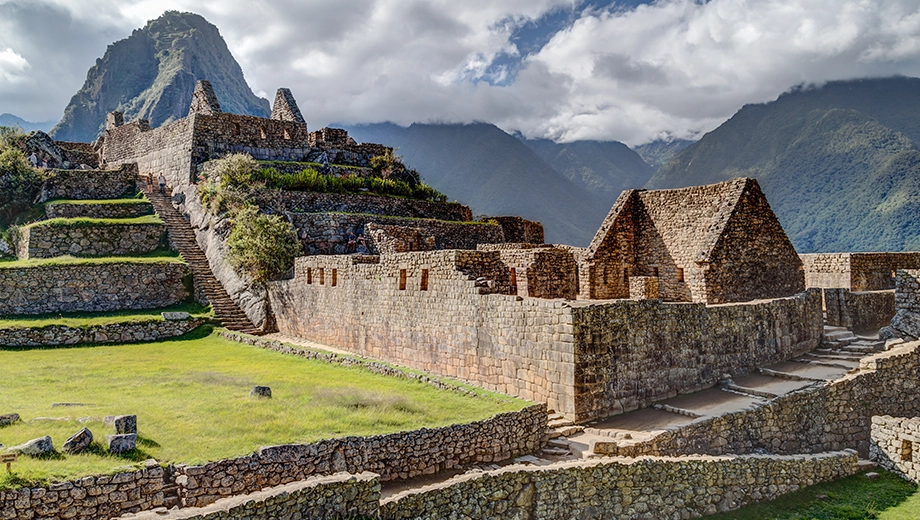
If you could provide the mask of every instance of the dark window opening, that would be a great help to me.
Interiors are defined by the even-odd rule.
[[[333,286],[333,287],[337,285],[337,269],[333,268],[335,269],[332,269],[331,286]]]
[[[234,129],[233,130],[233,135],[235,136],[239,136],[241,132],[241,128],[240,123],[238,123],[234,122],[233,125]]]
[[[422,269],[421,273],[420,290],[423,291],[427,291],[428,289],[429,273],[429,269]]]
[[[399,286],[399,290],[404,290],[406,289],[407,277],[407,270],[405,269],[401,269],[400,271]]]
[[[260,131],[261,139],[267,139],[267,135],[264,127],[260,127]]]
[[[320,285],[324,285],[325,278],[324,275],[324,268],[320,268],[319,271],[320,275],[320,279],[319,283]]]
[[[678,282],[684,282],[684,269],[682,268],[677,268],[677,278]]]
[[[905,462],[912,462],[912,441],[908,440],[902,440],[902,443],[900,453],[901,460]]]
[[[307,284],[312,284],[312,268],[308,268],[307,271]]]

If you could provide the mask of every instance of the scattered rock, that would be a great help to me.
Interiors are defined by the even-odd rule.
[[[829,500],[829,496],[825,494],[821,494],[816,496],[816,499],[820,501],[827,501]]]
[[[870,480],[876,480],[878,479],[880,475],[878,473],[874,472],[869,472],[864,475]]]
[[[164,320],[171,321],[182,321],[190,319],[190,314],[187,312],[162,312],[161,315]]]
[[[7,426],[19,421],[21,417],[17,414],[14,413],[10,414],[6,414],[0,415],[0,427]]]
[[[136,415],[122,415],[113,417],[113,423],[117,434],[137,434],[137,419]]]
[[[93,443],[93,434],[88,428],[84,428],[66,440],[63,446],[63,451],[72,454],[78,454],[86,450]]]
[[[46,436],[34,439],[18,446],[9,447],[8,451],[17,452],[25,455],[34,456],[39,456],[48,454],[54,451],[53,443],[50,436]]]
[[[272,392],[270,387],[264,386],[254,386],[250,394],[251,397],[264,398],[272,398]]]
[[[135,432],[130,434],[123,434],[107,435],[107,441],[108,451],[113,454],[122,454],[130,452],[136,449],[137,434]]]
[[[52,403],[52,407],[78,407],[95,406],[97,405],[86,403]]]

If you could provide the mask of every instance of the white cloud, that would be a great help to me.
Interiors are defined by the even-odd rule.
[[[635,144],[664,135],[690,136],[717,126],[745,103],[768,101],[798,83],[894,74],[920,75],[920,5],[917,0],[662,0],[633,9],[584,9],[580,0],[337,0],[260,0],[208,2],[181,0],[0,0],[0,50],[0,67],[0,109],[34,120],[59,117],[71,95],[81,86],[87,70],[110,44],[170,8],[197,12],[218,26],[255,92],[272,94],[279,85],[291,88],[312,128],[328,123],[489,121],[530,136],[563,139],[616,139]],[[536,53],[523,57],[515,37],[519,29],[558,9],[572,10],[573,20]],[[25,74],[32,81],[28,87],[19,80]]]

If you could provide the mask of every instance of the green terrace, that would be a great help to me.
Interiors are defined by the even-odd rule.
[[[73,328],[84,328],[129,323],[142,323],[165,320],[160,313],[167,312],[188,312],[192,318],[198,318],[209,319],[215,317],[210,307],[205,307],[195,303],[185,303],[164,308],[145,310],[129,310],[109,312],[92,313],[86,312],[15,316],[0,316],[0,329],[22,329],[31,328],[35,329],[56,326],[61,326]]]
[[[162,225],[163,221],[156,215],[145,215],[140,217],[128,218],[88,218],[84,217],[74,218],[55,218],[34,222],[23,226],[24,228],[45,227],[90,227],[113,226],[142,225]]]
[[[69,256],[64,256],[47,259],[37,259],[15,260],[0,262],[0,269],[10,269],[35,268],[80,265],[130,264],[167,264],[171,263],[180,264],[187,263],[177,252],[165,250],[159,250],[142,256],[121,257],[81,258]]]

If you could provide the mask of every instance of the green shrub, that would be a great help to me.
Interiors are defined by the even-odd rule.
[[[241,209],[233,219],[231,232],[228,239],[228,259],[234,268],[247,272],[257,281],[261,282],[280,276],[293,266],[294,258],[302,253],[302,248],[292,228],[279,216],[261,214],[257,208],[249,206]]]
[[[213,168],[199,186],[199,193],[203,201],[214,214],[240,209],[263,186],[255,180],[259,167],[258,163],[249,155],[244,153],[234,153],[215,160]]]
[[[0,127],[0,229],[4,229],[12,224],[22,220],[22,216],[28,214],[31,209],[32,201],[40,189],[43,182],[43,175],[29,164],[26,155],[15,145],[22,137],[18,131],[5,127]]]

